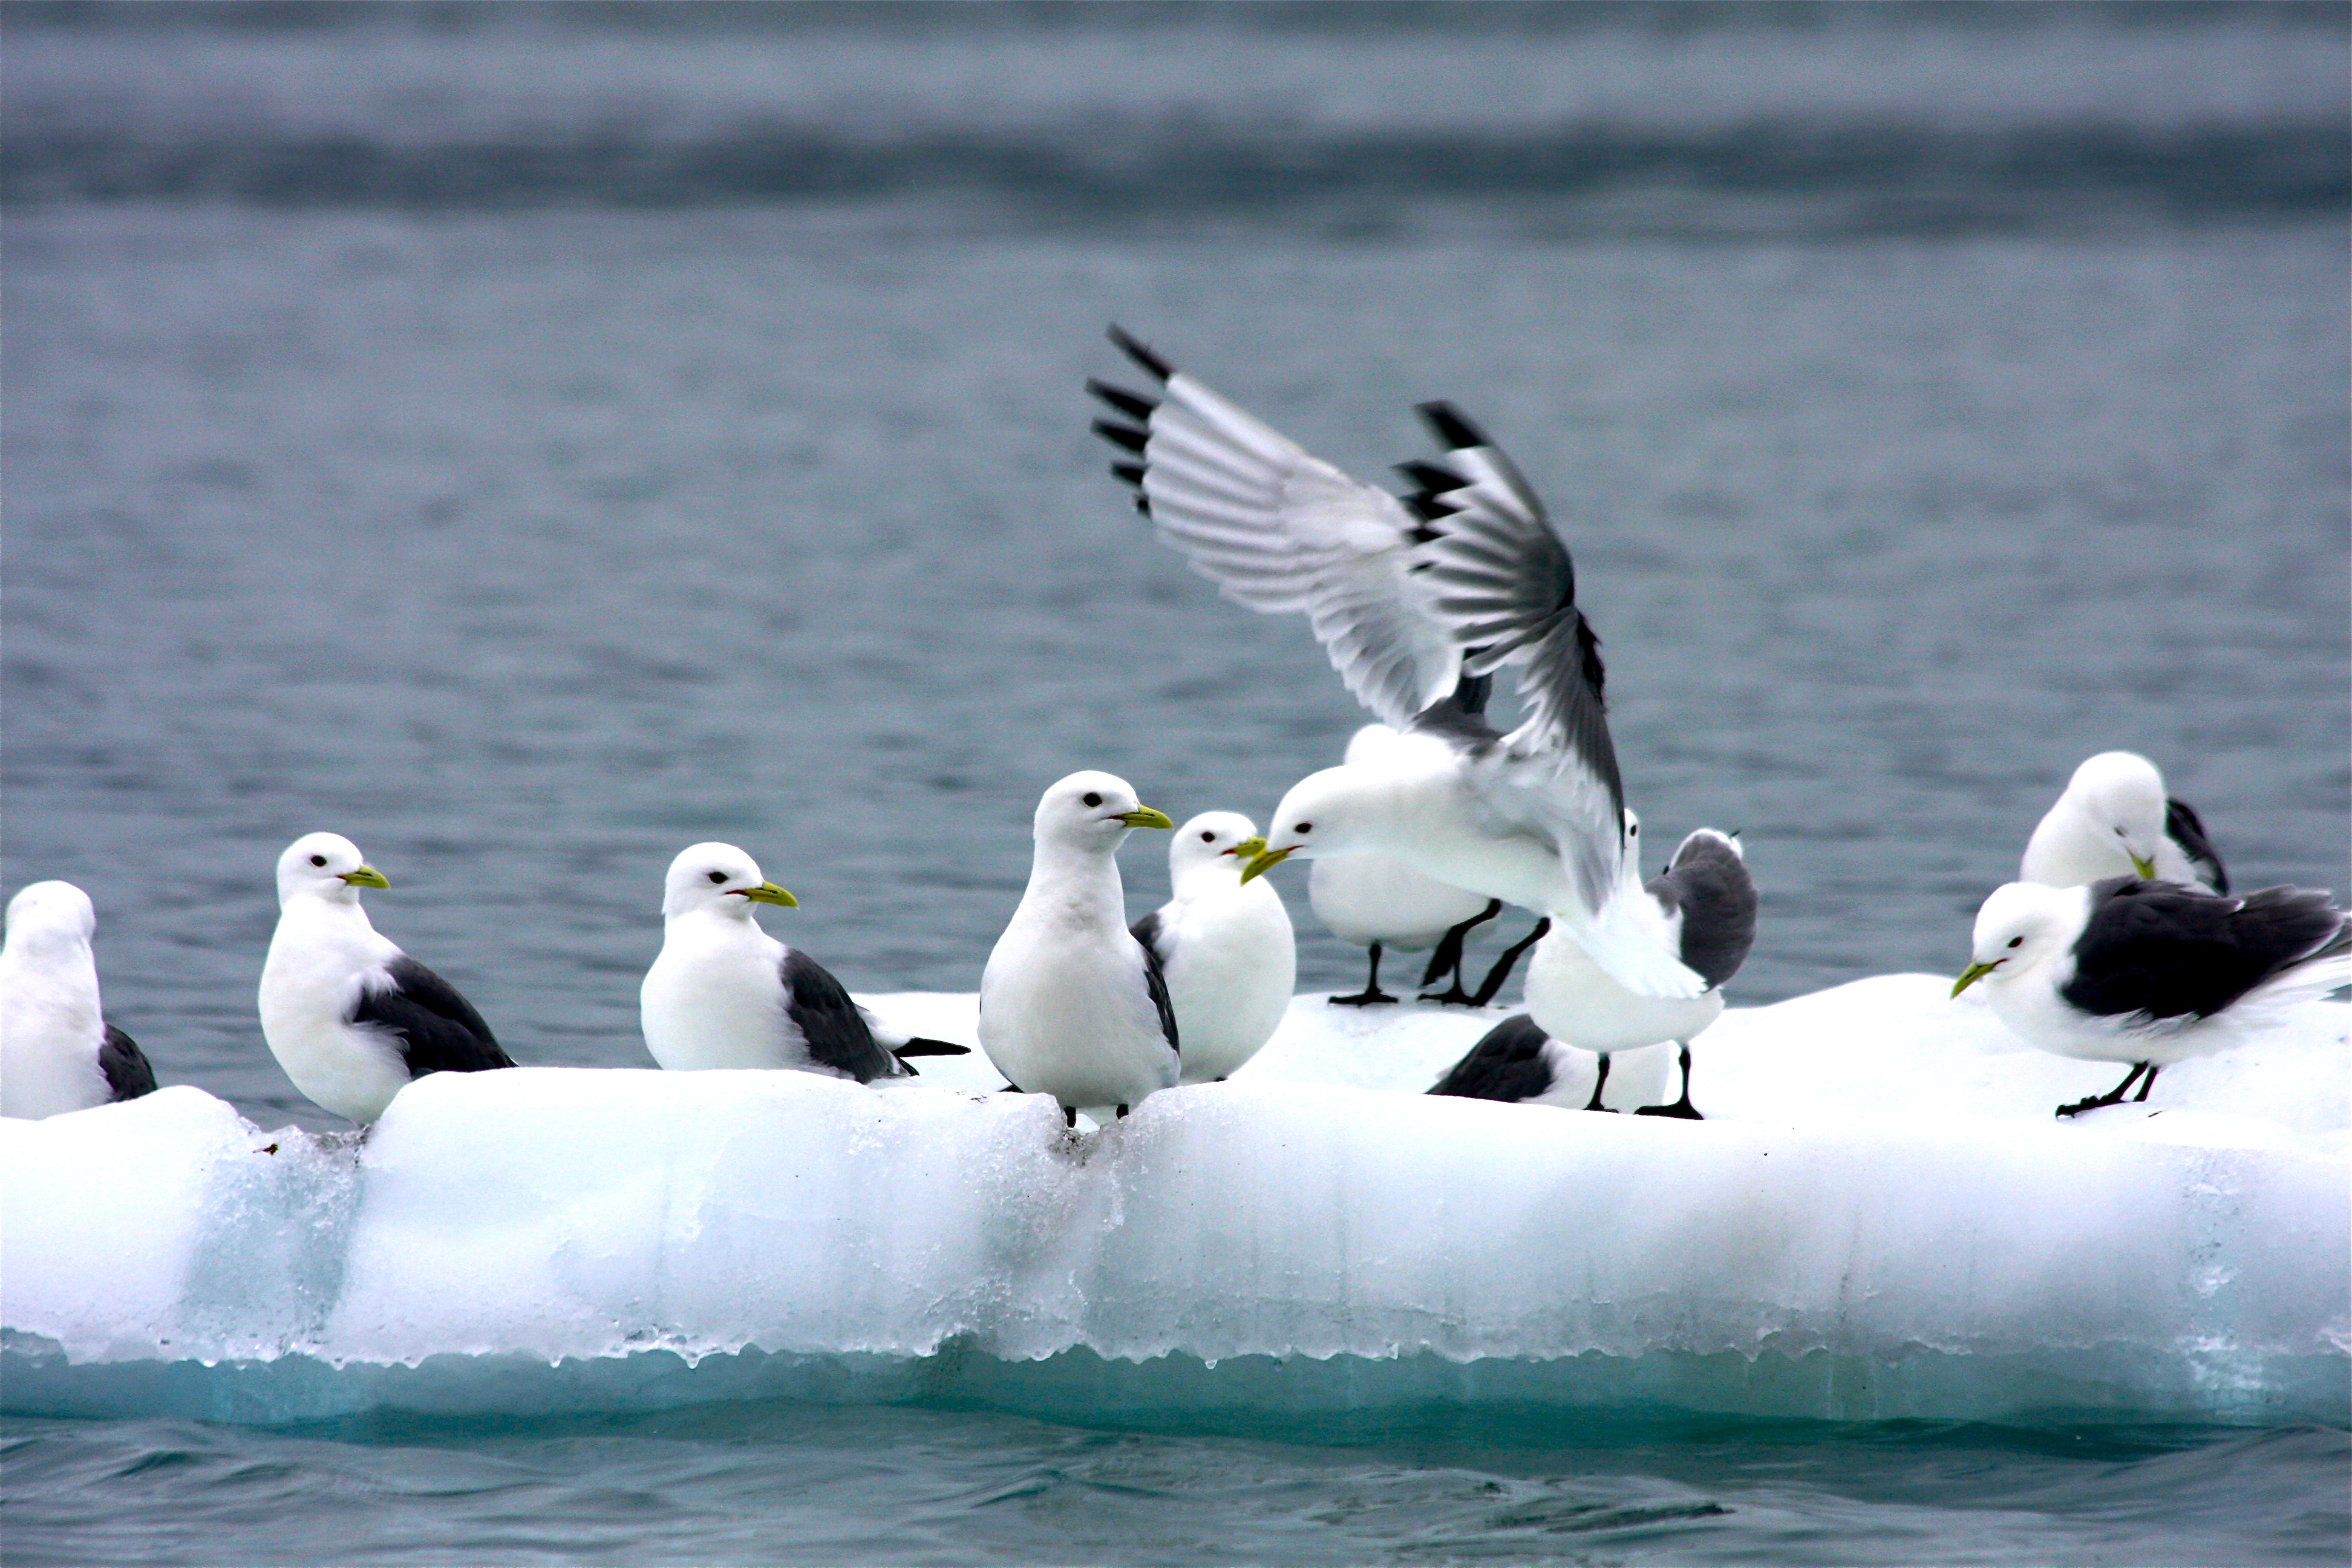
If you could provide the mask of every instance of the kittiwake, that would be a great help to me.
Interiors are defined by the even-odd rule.
[[[0,1116],[41,1118],[146,1095],[157,1087],[152,1068],[131,1037],[104,1019],[92,946],[96,921],[92,902],[80,888],[63,880],[29,883],[16,893],[6,908],[5,945],[0,945]]]
[[[650,1053],[665,1069],[782,1068],[834,1075],[864,1082],[914,1074],[898,1055],[963,1054],[965,1047],[893,1036],[856,1004],[835,976],[802,950],[787,946],[762,930],[754,916],[755,903],[798,907],[793,894],[765,879],[751,855],[733,845],[707,841],[679,851],[665,875],[663,947],[641,984],[641,1026]]]
[[[452,985],[374,931],[360,901],[360,889],[390,887],[347,837],[322,832],[303,836],[280,855],[276,874],[281,911],[262,973],[257,1001],[265,1041],[297,1089],[323,1108],[364,1126],[377,1121],[400,1089],[414,1079],[438,1071],[476,1071],[514,1067],[477,1010]]]
[[[2115,1089],[2057,1108],[2060,1117],[2116,1103],[2138,1081],[2137,1100],[2146,1100],[2161,1068],[2229,1048],[2274,1021],[2284,1009],[2352,983],[2352,926],[2326,892],[2280,886],[2234,898],[2125,875],[2067,889],[2019,881],[1994,889],[1976,915],[1971,962],[1951,989],[1955,997],[1981,980],[1996,1017],[2025,1041],[2055,1055],[2132,1064]]]
[[[1242,868],[1264,845],[1249,817],[1226,811],[1197,815],[1176,830],[1170,846],[1171,900],[1134,924],[1132,933],[1160,962],[1182,1043],[1181,1082],[1222,1081],[1255,1054],[1272,1036],[1287,1009],[1296,984],[1295,938],[1291,922],[1278,892],[1266,881],[1241,882]]]
[[[1151,1092],[1175,1085],[1181,1073],[1178,1023],[1158,955],[1129,930],[1115,853],[1134,827],[1172,828],[1170,817],[1140,804],[1128,782],[1106,773],[1087,770],[1066,776],[1045,792],[1033,817],[1033,868],[1024,894],[990,956],[980,985],[978,1031],[982,1049],[1016,1091],[1044,1093],[1057,1100],[1070,1126],[1080,1110],[1126,1112]]]
[[[1304,612],[1349,689],[1400,734],[1379,766],[1346,764],[1308,776],[1286,795],[1249,876],[1287,858],[1386,852],[1440,881],[1539,912],[1564,926],[1627,988],[1646,996],[1696,996],[1706,983],[1653,941],[1646,918],[1621,897],[1622,786],[1605,718],[1599,641],[1576,604],[1570,556],[1511,461],[1449,404],[1420,405],[1444,458],[1404,466],[1418,489],[1405,500],[1349,479],[1113,328],[1114,340],[1162,386],[1159,401],[1094,382],[1092,391],[1132,423],[1097,421],[1097,430],[1140,460],[1115,464],[1161,534],[1228,597],[1260,612]],[[1516,666],[1527,719],[1507,736],[1454,698],[1461,680]]]
[[[2060,887],[2079,886],[2121,874],[2199,887],[2220,895],[2230,891],[2226,871],[2196,812],[2185,801],[2168,797],[2161,773],[2147,758],[2129,752],[2108,752],[2091,756],[2077,767],[2062,795],[2035,827],[2023,856],[2018,880]]]

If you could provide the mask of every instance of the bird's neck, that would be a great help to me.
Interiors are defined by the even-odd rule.
[[[1042,842],[1036,847],[1024,902],[1042,911],[1050,911],[1063,919],[1087,923],[1126,924],[1123,888],[1113,853]]]
[[[1188,867],[1171,879],[1171,892],[1178,900],[1189,900],[1231,893],[1240,887],[1238,860],[1222,856],[1219,859]]]

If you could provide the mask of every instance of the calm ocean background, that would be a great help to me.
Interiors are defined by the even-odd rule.
[[[1705,822],[1742,830],[1767,902],[1738,1005],[1879,973],[1956,968],[1971,913],[2080,757],[2140,749],[2200,807],[2239,881],[2352,888],[2347,854],[2347,31],[2341,5],[59,5],[0,9],[5,888],[61,876],[94,896],[107,1005],[170,1081],[205,1086],[266,1125],[327,1126],[270,1061],[252,1014],[278,849],[312,827],[349,833],[394,883],[370,901],[381,927],[464,988],[525,1062],[646,1066],[635,1013],[668,858],[699,837],[742,843],[804,906],[771,922],[861,990],[969,990],[1024,879],[1036,791],[1076,766],[1112,768],[1168,811],[1265,810],[1362,721],[1300,622],[1239,611],[1151,541],[1087,430],[1086,375],[1131,379],[1101,336],[1112,319],[1321,454],[1367,478],[1425,448],[1409,405],[1448,396],[1496,433],[1552,504],[1604,643],[1627,792],[1659,842]],[[991,1409],[759,1405],[505,1422],[384,1416],[291,1429],[10,1418],[0,1452],[0,1552],[28,1563],[2337,1562],[2352,1545],[2346,1433],[2124,1427],[2050,1431],[1455,1413],[1202,1429],[1094,1430]],[[1354,984],[1361,957],[1315,930],[1293,879],[1304,987]],[[1137,913],[1165,894],[1158,845],[1135,845],[1124,866]]]

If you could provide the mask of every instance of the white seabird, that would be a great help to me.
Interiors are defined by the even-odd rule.
[[[1573,563],[1535,495],[1505,455],[1448,404],[1422,404],[1421,413],[1445,449],[1442,460],[1403,466],[1419,489],[1403,500],[1349,479],[1113,328],[1112,338],[1162,384],[1159,402],[1095,382],[1089,389],[1133,424],[1097,421],[1097,431],[1140,460],[1114,464],[1161,534],[1228,597],[1262,613],[1304,612],[1349,689],[1400,734],[1379,765],[1344,765],[1309,776],[1286,796],[1249,875],[1293,856],[1386,852],[1440,881],[1534,910],[1561,923],[1622,984],[1641,995],[1696,996],[1706,983],[1657,944],[1644,917],[1621,897],[1622,787],[1605,718],[1598,641],[1575,603]],[[1457,696],[1462,680],[1517,666],[1527,720],[1505,736]]]
[[[1996,1017],[2025,1041],[2059,1056],[2133,1064],[2126,1078],[2110,1092],[2057,1108],[2061,1117],[2116,1103],[2138,1081],[2137,1100],[2146,1100],[2161,1067],[2225,1049],[2274,1021],[2284,1009],[2352,983],[2352,926],[2326,893],[2281,886],[2238,897],[2216,896],[2179,885],[2119,877],[2069,889],[2018,881],[1993,890],[1975,918],[1972,962],[1952,987],[1954,997],[1981,980]]]
[[[798,907],[792,893],[766,879],[750,854],[732,845],[706,841],[679,851],[665,875],[664,944],[641,985],[641,1026],[650,1053],[665,1069],[781,1068],[827,1074],[866,1081],[914,1075],[898,1055],[964,1054],[965,1047],[893,1036],[852,999],[837,979],[804,952],[782,943],[758,925],[754,904]]]
[[[1360,994],[1330,996],[1332,1004],[1358,1006],[1395,1002],[1397,998],[1379,989],[1379,973],[1384,949],[1434,952],[1421,984],[1433,984],[1450,969],[1454,989],[1441,1000],[1474,1002],[1462,984],[1464,942],[1469,931],[1499,913],[1502,902],[1437,881],[1391,856],[1366,853],[1312,861],[1307,884],[1309,905],[1325,926],[1343,941],[1369,949],[1370,963],[1366,986]],[[1370,764],[1396,737],[1394,729],[1376,722],[1360,728],[1349,742],[1344,759],[1349,764]],[[1500,975],[1489,976],[1498,990]]]
[[[2126,751],[2092,755],[2077,767],[2062,795],[2034,828],[2022,859],[2018,880],[2059,887],[2079,886],[2124,874],[2192,886],[2221,895],[2230,890],[2226,871],[2192,806],[2168,795],[2159,770],[2146,757]]]
[[[1242,867],[1264,846],[1250,818],[1229,811],[1197,815],[1176,830],[1170,847],[1171,900],[1134,924],[1132,933],[1160,962],[1181,1040],[1181,1082],[1222,1081],[1257,1052],[1277,1028],[1292,998],[1296,982],[1295,935],[1279,893],[1266,881],[1241,882]]]
[[[1714,828],[1700,828],[1685,837],[1664,874],[1643,887],[1629,887],[1627,902],[1654,920],[1658,942],[1706,981],[1707,990],[1689,998],[1650,997],[1631,993],[1594,962],[1574,937],[1556,929],[1538,942],[1529,963],[1524,1005],[1536,1024],[1554,1039],[1599,1055],[1597,1076],[1586,1110],[1600,1111],[1612,1054],[1672,1041],[1677,1045],[1682,1091],[1671,1105],[1642,1107],[1640,1113],[1700,1119],[1690,1100],[1691,1040],[1719,1018],[1725,1005],[1721,987],[1742,966],[1754,941],[1759,898],[1738,840]],[[1626,881],[1636,884],[1640,824],[1628,811]]]
[[[980,986],[978,1032],[982,1049],[1017,1091],[1051,1094],[1073,1126],[1078,1110],[1110,1110],[1121,1115],[1153,1091],[1174,1085],[1180,1077],[1179,1028],[1158,956],[1129,931],[1115,852],[1135,826],[1173,827],[1166,815],[1140,805],[1131,786],[1108,773],[1087,771],[1071,774],[1046,789],[1034,815],[1034,866],[1024,897],[992,952]]]
[[[157,1088],[152,1069],[132,1038],[104,1019],[93,952],[95,911],[85,891],[69,882],[52,880],[28,884],[6,906],[5,945],[0,945],[0,1116],[41,1118],[145,1095]]]
[[[297,1089],[325,1109],[366,1126],[380,1117],[398,1090],[413,1079],[438,1071],[474,1071],[515,1067],[476,1009],[446,981],[374,931],[360,901],[360,889],[390,887],[349,839],[331,833],[313,833],[298,839],[280,856],[276,872],[281,912],[267,957],[257,996],[265,1041]]]

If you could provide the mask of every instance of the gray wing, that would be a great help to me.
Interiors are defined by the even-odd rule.
[[[1143,956],[1147,989],[1157,1014],[1164,1036],[1171,1049],[1181,1055],[1179,1031],[1171,997],[1167,986],[1160,957],[1152,941],[1139,935],[1137,939]],[[1157,932],[1157,911],[1137,924],[1150,923]]]
[[[1680,914],[1680,959],[1713,989],[1735,975],[1751,950],[1760,905],[1757,887],[1735,839],[1713,828],[1701,828],[1685,837],[1665,874],[1646,885],[1646,889],[1669,917]]]
[[[1486,791],[1496,808],[1545,832],[1562,851],[1589,902],[1596,909],[1612,894],[1622,842],[1623,788],[1606,719],[1605,674],[1598,637],[1576,604],[1573,559],[1549,523],[1540,501],[1505,453],[1450,405],[1432,402],[1419,408],[1445,454],[1420,472],[1435,536],[1423,547],[1432,607],[1465,653],[1465,670],[1475,677],[1513,666],[1527,717],[1505,741],[1502,759],[1491,773]]]
[[[1508,1017],[1484,1037],[1427,1092],[1431,1095],[1475,1098],[1514,1102],[1531,1099],[1551,1090],[1555,1079],[1543,1052],[1549,1035],[1527,1014]]]
[[[881,1078],[908,1075],[911,1071],[876,1041],[864,1015],[836,978],[805,952],[787,947],[780,965],[782,982],[787,990],[786,1013],[803,1037],[810,1058],[818,1064],[852,1076],[862,1083]]]
[[[1130,928],[1131,934],[1164,965],[1171,954],[1164,950],[1162,942],[1163,927],[1160,911],[1156,910],[1136,921]]]
[[[349,1022],[374,1026],[393,1035],[412,1079],[438,1071],[474,1071],[510,1068],[516,1065],[499,1046],[481,1016],[449,983],[420,963],[403,953],[385,966],[390,981],[382,990],[362,994]]]
[[[1348,689],[1381,719],[1397,729],[1457,687],[1461,654],[1425,603],[1415,548],[1431,535],[1405,504],[1307,452],[1113,327],[1110,336],[1162,384],[1158,401],[1094,381],[1088,389],[1124,418],[1097,420],[1094,429],[1136,459],[1113,463],[1113,473],[1138,488],[1138,504],[1154,521],[1160,535],[1228,598],[1261,613],[1304,613]]]
[[[109,1085],[110,1100],[118,1102],[152,1093],[158,1088],[152,1067],[133,1039],[126,1033],[110,1023],[105,1025],[98,1062]]]
[[[2182,799],[2168,799],[2166,834],[2217,895],[2230,892],[2227,872],[2196,811]]]

